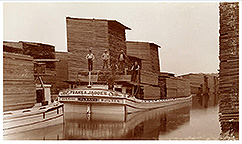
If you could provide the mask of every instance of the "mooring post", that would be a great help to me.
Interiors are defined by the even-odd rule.
[[[91,71],[89,71],[89,82],[87,87],[90,88],[91,88]]]

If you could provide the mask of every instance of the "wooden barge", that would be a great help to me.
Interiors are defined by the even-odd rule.
[[[63,104],[59,103],[54,103],[49,105],[43,106],[38,106],[31,108],[12,111],[8,111],[3,113],[3,136],[14,134],[21,132],[32,130],[40,128],[52,126],[60,124],[64,123],[63,122],[63,115],[64,111]]]
[[[182,98],[167,99],[159,100],[141,100],[124,93],[98,88],[87,88],[81,87],[77,89],[68,90],[60,93],[59,97],[59,101],[65,104],[65,112],[91,113],[95,113],[102,114],[100,113],[111,114],[129,114],[137,112],[145,111],[153,109],[171,106],[188,102],[191,102],[191,96]]]
[[[123,74],[112,76],[113,80],[115,84],[114,86],[107,85],[103,80],[105,79],[109,79],[110,75],[103,76],[95,75],[90,76],[90,80],[91,80],[93,84],[89,89],[87,86],[88,82],[87,81],[89,76],[85,76],[81,74],[78,76],[79,80],[79,85],[75,88],[64,90],[59,93],[59,101],[65,104],[65,112],[91,113],[120,114],[128,114],[160,108],[179,104],[184,103],[191,102],[192,97],[188,95],[189,96],[177,98],[163,99],[142,99],[142,93],[143,87],[142,83],[136,82],[131,82],[131,75],[125,75]],[[102,81],[99,81],[100,78]]]

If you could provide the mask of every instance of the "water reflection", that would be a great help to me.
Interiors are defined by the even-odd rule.
[[[63,139],[63,124],[58,124],[60,125],[57,125],[49,127],[33,130],[19,133],[12,134],[4,136],[3,137],[4,140],[59,140]]]
[[[211,107],[216,107],[218,104],[218,97],[217,93],[214,93],[210,94],[200,94],[193,96],[192,103],[192,108],[195,109],[201,109]]]
[[[73,113],[69,113],[65,115],[64,133],[64,139],[71,140],[88,140],[93,139],[91,140],[106,139],[124,139],[128,140],[132,139],[147,140],[158,140],[160,134],[172,131],[181,125],[185,123],[189,122],[190,116],[190,104],[183,104],[178,106],[168,108],[158,109],[150,111],[140,113],[130,114],[125,116],[121,115],[90,115],[90,119],[84,114]]]
[[[179,140],[184,139],[219,139],[220,130],[218,118],[218,98],[216,94],[209,95],[198,95],[193,97],[192,104],[184,104],[145,112],[126,115],[104,115],[92,114],[66,113],[64,116],[64,124],[25,132],[4,136],[3,139],[28,140],[138,140],[166,140],[175,139]]]

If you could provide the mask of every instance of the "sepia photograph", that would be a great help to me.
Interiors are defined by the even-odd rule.
[[[18,140],[53,141],[111,141],[168,141],[175,140],[182,141],[193,140],[197,141],[232,142],[239,143],[239,18],[239,8],[241,1],[226,1],[133,1],[92,1],[5,1],[1,2],[2,12],[2,117],[2,142],[9,142]]]

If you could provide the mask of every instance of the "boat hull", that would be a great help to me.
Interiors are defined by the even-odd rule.
[[[63,119],[64,109],[63,104],[54,104],[56,105],[52,105],[40,107],[36,107],[28,109],[13,111],[9,112],[5,112],[3,118],[3,136],[17,133],[46,127],[61,124],[63,123]]]
[[[65,109],[65,113],[75,112],[78,113],[83,113],[101,114],[99,113],[111,114],[115,113],[116,114],[121,114],[125,113],[125,105],[119,104],[101,103],[93,103],[89,102],[85,103],[71,102],[65,102],[64,104]]]
[[[87,113],[100,114],[126,114],[149,110],[154,109],[171,106],[184,103],[191,102],[192,96],[180,98],[161,100],[143,100],[137,99],[133,97],[128,97],[128,96],[124,94],[110,95],[103,95],[104,91],[94,90],[86,92],[80,91],[72,91],[59,96],[59,101],[65,104],[65,113],[73,112],[80,113],[84,113],[89,114]],[[69,94],[67,93],[73,93],[71,94],[67,95]]]

